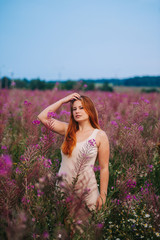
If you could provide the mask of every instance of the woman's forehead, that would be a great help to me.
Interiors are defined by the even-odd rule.
[[[82,106],[82,102],[80,100],[76,100],[75,102],[74,100],[73,107],[75,107]]]

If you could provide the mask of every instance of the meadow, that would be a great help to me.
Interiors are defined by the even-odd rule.
[[[18,240],[23,239],[53,239],[95,240],[99,239],[132,240],[143,239],[147,240],[154,239],[160,239],[160,94],[158,93],[122,92],[79,91],[79,93],[91,97],[97,109],[101,128],[105,131],[109,139],[110,147],[109,176],[109,181],[107,199],[101,210],[97,211],[91,211],[88,218],[88,224],[83,224],[83,221],[75,221],[68,214],[70,208],[75,205],[74,214],[78,214],[77,210],[84,206],[82,204],[84,197],[77,199],[72,186],[68,189],[67,193],[62,193],[56,184],[57,180],[63,186],[63,177],[57,174],[61,161],[60,147],[63,141],[62,137],[51,131],[41,124],[37,117],[42,110],[51,104],[71,93],[72,91],[63,91],[56,88],[52,90],[41,91],[37,90],[19,90],[14,88],[9,90],[5,89],[0,90],[0,208],[0,239]],[[70,108],[69,104],[65,104],[54,114],[55,118],[64,121],[69,121],[70,112]],[[94,169],[98,185],[99,185],[100,172],[97,162]]]

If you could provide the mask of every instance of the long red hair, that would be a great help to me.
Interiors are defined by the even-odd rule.
[[[75,100],[74,99],[71,103],[71,112],[70,119],[68,127],[64,141],[61,148],[63,153],[67,155],[71,156],[74,146],[75,148],[76,142],[76,133],[79,129],[79,127],[78,122],[76,122],[73,116],[73,104]],[[100,129],[100,128],[98,120],[98,116],[97,111],[92,101],[89,97],[85,96],[82,95],[80,101],[81,99],[82,105],[84,109],[87,113],[89,116],[89,120],[93,128],[97,128]]]

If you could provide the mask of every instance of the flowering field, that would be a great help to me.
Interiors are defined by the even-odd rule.
[[[0,239],[18,240],[23,239],[85,239],[89,240],[106,239],[128,240],[133,239],[160,239],[160,233],[160,114],[160,94],[156,93],[149,94],[133,93],[131,92],[127,93],[91,92],[79,93],[89,96],[93,100],[98,111],[100,126],[107,133],[110,144],[109,182],[107,200],[102,209],[98,211],[91,211],[88,217],[88,223],[84,225],[82,220],[74,221],[72,217],[68,214],[69,209],[75,205],[74,214],[78,215],[77,209],[83,207],[82,203],[83,198],[77,199],[74,193],[74,189],[71,186],[66,193],[62,193],[56,184],[57,180],[60,184],[63,184],[63,176],[57,175],[61,160],[60,149],[63,139],[62,137],[50,131],[40,123],[37,119],[38,114],[49,105],[71,93],[71,91],[60,91],[55,88],[54,90],[42,91],[35,90],[35,91],[11,89],[9,90],[0,90],[0,170]],[[64,121],[68,121],[70,113],[69,104],[65,104],[55,114],[57,119]],[[97,162],[94,171],[99,185],[99,167]]]

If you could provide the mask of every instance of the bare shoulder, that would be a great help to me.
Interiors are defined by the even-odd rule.
[[[97,145],[98,147],[103,144],[106,144],[104,145],[109,144],[108,136],[107,136],[106,132],[100,129],[97,134],[96,139]]]

